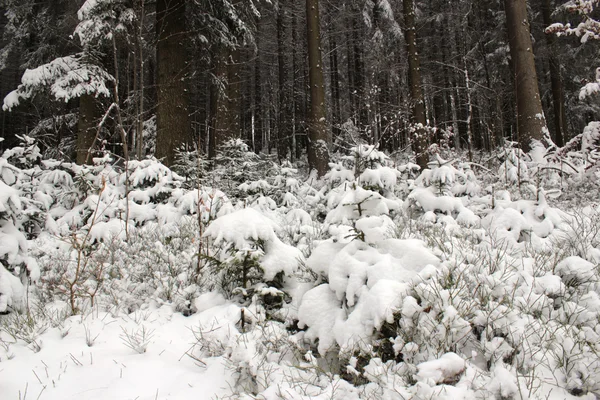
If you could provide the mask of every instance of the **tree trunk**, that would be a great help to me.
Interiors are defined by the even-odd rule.
[[[423,169],[427,168],[428,160],[427,150],[428,142],[427,132],[425,127],[426,123],[424,98],[421,85],[420,58],[417,49],[417,38],[415,24],[415,12],[413,0],[403,0],[403,8],[405,24],[405,37],[408,59],[409,84],[412,104],[412,120],[414,132],[412,139],[413,149],[416,155],[417,164]]]
[[[565,110],[565,102],[563,82],[560,69],[561,65],[556,54],[557,50],[555,34],[551,33],[546,34],[546,40],[549,50],[549,66],[551,82],[553,104],[555,135],[554,140],[556,145],[560,147],[564,146],[565,141],[567,134],[567,128]],[[553,22],[551,16],[551,4],[550,0],[542,0],[542,12],[544,25],[549,27]]]
[[[332,114],[331,112],[332,132],[335,139],[340,133],[339,124],[341,123],[340,90],[340,82],[338,60],[338,46],[335,35],[332,31],[329,35],[330,53],[330,70],[331,92],[331,100],[332,104],[331,106]]]
[[[311,169],[316,169],[319,177],[323,176],[327,172],[329,159],[328,148],[328,142],[329,142],[325,112],[325,92],[321,53],[321,46],[319,12],[319,4],[318,0],[306,0],[307,14],[307,30],[310,91],[309,143],[308,161]]]
[[[213,106],[212,115],[212,133],[210,137],[210,147],[209,156],[213,158],[221,145],[229,140],[241,137],[240,120],[241,89],[240,62],[240,48],[229,49],[222,45],[216,50],[213,59],[215,64],[214,73],[217,82],[213,85],[211,102]]]
[[[279,6],[277,18],[278,65],[278,105],[279,111],[277,133],[278,131],[277,150],[278,158],[280,162],[285,158],[290,145],[291,130],[290,105],[288,91],[286,87],[288,78],[287,75],[287,66],[289,65],[286,54],[287,26],[287,1],[283,0],[279,0]]]
[[[258,153],[262,151],[265,145],[263,138],[263,107],[262,78],[261,69],[262,67],[260,47],[261,43],[260,36],[260,19],[257,19],[256,46],[258,50],[254,67],[254,90],[253,123],[253,148],[256,153]]]
[[[298,96],[300,91],[299,84],[298,62],[297,61],[296,51],[297,47],[300,43],[297,26],[297,15],[294,1],[291,5],[292,19],[291,23],[292,39],[292,47],[294,50],[292,53],[292,70],[291,109],[292,141],[290,150],[291,152],[291,162],[300,157],[300,147],[297,142],[297,135],[300,130],[300,118],[301,114],[300,103]]]
[[[230,50],[228,60],[227,70],[228,74],[228,105],[229,119],[230,123],[227,136],[228,139],[236,139],[241,137],[241,127],[240,123],[241,105],[241,65],[240,61],[241,57],[241,49],[238,47]]]
[[[93,95],[85,94],[79,98],[79,115],[77,141],[77,153],[76,162],[81,165],[91,161],[93,157],[87,157],[88,152],[93,144],[97,132],[96,125],[98,110],[95,97]]]
[[[156,157],[164,159],[164,163],[169,166],[174,163],[177,149],[192,144],[191,124],[189,113],[189,103],[186,86],[186,79],[188,68],[185,40],[187,34],[185,25],[186,17],[185,0],[157,0],[156,8],[157,20],[157,34],[158,38],[157,49],[157,120]]]
[[[138,95],[137,109],[138,113],[137,117],[136,138],[136,155],[139,161],[144,158],[143,149],[144,151],[143,137],[144,115],[144,62],[143,39],[143,32],[145,13],[145,0],[139,0],[139,19],[138,34],[136,38],[136,42],[137,60],[133,61],[138,64],[138,74],[136,74]]]
[[[526,0],[504,0],[510,49],[513,69],[517,110],[517,122],[518,140],[523,151],[528,152],[532,147],[532,142],[542,139],[546,125],[540,98],[532,44],[528,20]]]

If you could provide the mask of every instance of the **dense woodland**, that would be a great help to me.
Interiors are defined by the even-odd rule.
[[[495,399],[600,400],[600,62],[600,0],[52,0],[0,0],[0,96],[4,97],[0,143],[0,399],[125,399],[350,400]]]
[[[593,24],[591,35],[563,27],[547,30],[555,22],[587,23],[594,11],[578,10],[551,0],[527,1],[398,1],[378,0],[322,1],[262,0],[237,1],[225,0],[156,0],[54,1],[50,2],[3,0],[1,7],[2,47],[0,97],[18,88],[17,102],[8,104],[2,115],[2,147],[15,145],[17,135],[27,134],[40,139],[49,154],[83,163],[104,149],[130,159],[153,155],[173,166],[178,150],[197,151],[204,158],[213,158],[220,144],[231,138],[243,138],[255,152],[276,153],[279,160],[300,158],[308,154],[312,168],[328,153],[317,145],[324,142],[331,152],[361,142],[376,144],[390,153],[413,147],[418,164],[425,167],[432,145],[461,149],[490,151],[509,141],[519,142],[524,151],[530,148],[530,139],[542,139],[547,124],[551,139],[559,148],[581,132],[588,122],[599,118],[597,102],[591,97],[579,98],[580,88],[596,79],[594,58],[598,51],[593,41],[581,40],[597,35]],[[26,69],[33,69],[39,74],[20,81]],[[532,117],[543,112],[546,117],[531,125]],[[321,175],[326,171],[326,159],[318,168]]]

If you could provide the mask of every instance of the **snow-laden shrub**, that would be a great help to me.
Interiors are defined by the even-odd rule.
[[[553,144],[549,138],[544,139],[546,144],[538,143],[530,153],[523,153],[514,142],[506,142],[503,148],[498,151],[495,157],[498,162],[498,172],[496,176],[503,185],[493,184],[497,188],[510,190],[513,196],[517,195],[522,198],[539,199],[540,193],[544,191],[547,197],[556,197],[570,205],[579,205],[588,203],[595,200],[600,189],[598,185],[599,170],[598,139],[600,125],[596,122],[592,122],[578,135],[561,148]]]
[[[425,269],[425,275],[431,272],[425,267],[439,265],[439,260],[424,247],[422,242],[415,240],[386,239],[377,242],[377,248],[355,239],[348,243],[337,243],[330,240],[320,244],[307,261],[307,266],[316,273],[323,276],[327,282],[307,291],[302,297],[298,309],[298,318],[301,326],[308,326],[302,337],[307,340],[313,341],[318,339],[318,349],[321,356],[338,347],[344,353],[356,350],[369,351],[372,345],[373,336],[385,323],[393,320],[394,313],[401,309],[403,299],[412,279],[420,279],[418,274]]]
[[[566,227],[565,222],[567,216],[564,212],[552,207],[547,203],[543,192],[540,192],[540,201],[525,200],[512,201],[508,192],[500,192],[498,198],[495,199],[495,209],[482,220],[481,226],[489,232],[491,240],[499,246],[505,245],[517,248],[523,248],[527,246],[532,246],[537,249],[542,249],[550,244],[550,236],[557,233],[561,229]]]
[[[207,185],[218,187],[225,191],[230,196],[237,198],[244,198],[247,194],[260,194],[269,189],[270,185],[265,180],[274,164],[263,156],[257,154],[250,150],[247,144],[240,139],[232,139],[221,145],[213,161],[212,170],[203,178],[203,182]],[[248,185],[252,182],[254,186],[239,186],[242,185]]]
[[[200,183],[206,181],[206,177],[209,172],[211,162],[197,149],[189,150],[186,148],[176,149],[176,154],[175,161],[171,169],[185,179],[184,187],[190,189],[200,185]]]
[[[171,305],[175,310],[188,314],[195,311],[194,300],[206,287],[211,280],[208,270],[204,271],[205,261],[202,256],[206,251],[206,243],[199,235],[198,219],[194,216],[187,216],[180,219],[176,224],[164,225],[154,222],[149,222],[131,232],[127,240],[122,240],[118,235],[109,237],[97,243],[87,245],[86,252],[79,257],[77,244],[67,241],[54,242],[46,239],[38,240],[36,253],[41,266],[43,283],[38,292],[44,302],[64,301],[78,313],[97,305],[110,306],[128,313],[138,310],[148,303]]]
[[[165,225],[175,224],[183,215],[199,215],[205,222],[215,217],[218,210],[227,200],[226,196],[220,191],[209,188],[201,188],[190,190],[182,188],[184,179],[154,159],[128,162],[126,170],[113,165],[109,156],[94,159],[95,165],[83,166],[52,160],[45,160],[25,171],[26,180],[20,183],[28,198],[35,202],[45,213],[45,221],[41,224],[48,233],[61,236],[68,236],[75,230],[92,230],[91,236],[92,242],[107,239],[113,235],[124,235],[128,232],[153,220]],[[92,225],[91,217],[96,214]]]
[[[38,280],[40,274],[36,260],[28,254],[30,246],[28,240],[36,230],[35,221],[39,216],[39,210],[36,206],[19,188],[23,182],[28,180],[23,171],[11,162],[25,167],[39,152],[37,148],[31,146],[7,151],[0,157],[0,314],[10,309],[20,309],[23,305],[25,289],[22,283],[28,280],[34,282]]]
[[[401,306],[404,294],[409,288],[411,279],[416,279],[419,272],[429,265],[439,265],[439,259],[426,249],[423,243],[417,240],[402,240],[389,238],[394,229],[393,215],[400,210],[403,202],[394,196],[395,185],[399,176],[399,171],[386,165],[388,158],[372,146],[363,145],[354,149],[354,155],[331,165],[332,169],[325,177],[331,188],[324,196],[328,210],[325,225],[331,238],[317,243],[306,263],[306,268],[326,282],[297,295],[295,302],[300,327],[306,327],[306,331],[299,334],[302,339],[308,342],[318,342],[318,350],[321,357],[336,349],[346,356],[356,351],[365,354],[371,354],[376,334]],[[345,165],[355,166],[353,172]]]
[[[245,300],[250,297],[256,292],[263,296],[280,297],[284,279],[292,275],[296,270],[303,257],[299,250],[282,242],[276,232],[280,231],[278,224],[254,208],[244,208],[220,216],[211,223],[205,231],[204,236],[211,238],[216,249],[216,253],[212,258],[214,264],[211,268],[215,284],[227,295],[241,294]]]
[[[44,300],[62,299],[70,305],[72,313],[81,311],[106,294],[105,283],[115,278],[114,271],[123,271],[122,266],[129,268],[127,252],[134,249],[122,247],[122,265],[114,255],[117,247],[135,236],[136,229],[146,229],[140,234],[147,240],[152,240],[151,229],[161,228],[153,240],[174,243],[184,217],[193,215],[195,230],[185,238],[193,243],[188,254],[194,254],[194,271],[198,268],[200,258],[196,255],[207,252],[200,237],[206,224],[215,217],[227,199],[222,192],[208,188],[182,189],[184,179],[153,159],[126,162],[125,169],[112,165],[108,156],[94,160],[94,165],[84,166],[52,160],[41,160],[39,150],[32,141],[26,141],[26,145],[8,150],[0,160],[1,184],[6,186],[2,200],[3,234],[11,234],[0,242],[10,273],[3,268],[1,281],[6,303],[13,303],[7,298],[18,299],[23,291],[18,279],[11,274],[26,276],[26,271],[32,280],[38,280],[35,258],[42,262],[43,278],[40,294]],[[152,298],[176,304],[177,309],[188,310],[195,291],[190,289],[183,295],[176,269],[187,268],[191,263],[183,255],[188,253],[172,250],[178,259],[154,257],[146,250],[145,259],[163,266],[169,276],[165,284],[158,276],[159,283],[153,282]],[[30,258],[27,254],[28,240],[38,238]],[[150,249],[161,252],[161,247],[148,247],[147,243],[138,246],[137,252]],[[197,282],[197,273],[186,280],[185,288]],[[140,305],[138,299],[124,301],[134,309]]]
[[[413,217],[420,217],[425,221],[433,223],[443,220],[444,216],[450,216],[461,225],[477,227],[481,219],[467,207],[471,201],[472,197],[480,195],[481,191],[478,181],[468,163],[459,163],[458,168],[453,166],[453,161],[448,161],[441,159],[438,154],[436,162],[430,163],[431,169],[425,169],[415,181],[413,189],[404,204],[405,211]]]

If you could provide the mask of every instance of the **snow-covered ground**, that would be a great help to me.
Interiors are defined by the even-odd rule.
[[[103,312],[91,312],[87,315],[68,318],[60,328],[50,328],[35,341],[42,348],[36,353],[26,346],[12,345],[2,358],[0,389],[3,399],[182,399],[214,398],[225,396],[235,383],[234,374],[225,357],[205,358],[202,365],[190,357],[195,342],[193,330],[201,321],[226,312],[224,305],[211,313],[195,314],[187,318],[180,313],[174,313],[169,306],[138,311],[131,315],[113,315]],[[141,335],[142,328],[147,330],[147,345],[137,351],[129,347],[129,342],[126,335]]]
[[[247,151],[242,142],[229,143],[208,176],[199,176],[192,160],[184,178],[151,159],[129,162],[127,173],[112,166],[108,157],[87,168],[42,158],[31,141],[0,156],[0,310],[8,313],[0,316],[0,394],[2,399],[405,399],[442,398],[597,399],[600,395],[600,220],[597,168],[581,155],[558,160],[556,154],[538,149],[530,157],[508,147],[483,165],[437,157],[427,170],[392,160],[371,146],[359,145],[348,155],[337,156],[324,180],[303,176],[291,165],[278,166]]]

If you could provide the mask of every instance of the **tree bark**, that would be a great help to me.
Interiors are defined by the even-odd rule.
[[[526,0],[504,0],[510,49],[513,69],[517,110],[517,122],[518,140],[523,151],[528,152],[532,147],[532,142],[541,140],[543,136],[546,125],[539,93],[538,83],[527,12]]]
[[[567,127],[565,109],[564,87],[560,69],[561,69],[560,62],[556,54],[557,50],[556,41],[556,35],[549,32],[546,36],[546,40],[549,50],[549,66],[551,82],[553,104],[555,136],[554,139],[555,144],[560,147],[564,146],[567,133]],[[551,15],[551,0],[542,0],[542,12],[544,25],[548,26],[553,23]]]
[[[286,0],[279,0],[279,6],[277,18],[278,65],[278,107],[279,111],[277,133],[278,131],[277,150],[278,158],[280,162],[285,158],[290,145],[292,131],[291,126],[291,105],[288,93],[287,84],[288,79],[287,72],[288,61],[286,44],[287,38],[287,18],[288,6]]]
[[[168,167],[174,163],[177,149],[192,144],[191,120],[189,114],[189,104],[186,78],[188,70],[188,63],[185,43],[186,31],[186,13],[185,0],[157,0],[156,8],[158,41],[157,46],[157,122],[156,157],[163,160]]]
[[[321,52],[320,22],[319,19],[319,4],[318,0],[306,0],[307,16],[307,30],[309,65],[310,97],[309,136],[309,145],[308,158],[310,169],[316,169],[319,177],[323,176],[327,172],[329,159],[328,148],[329,141],[325,111],[325,91]]]
[[[416,157],[417,164],[423,169],[427,168],[428,160],[427,150],[428,140],[426,128],[425,108],[424,99],[421,82],[420,59],[417,48],[417,38],[415,24],[415,12],[413,0],[403,0],[403,8],[405,27],[405,38],[407,51],[408,61],[409,85],[412,104],[412,120],[414,132],[412,139],[412,144]]]
[[[96,127],[96,120],[98,116],[98,110],[95,97],[89,94],[84,94],[79,99],[79,116],[78,125],[77,144],[76,149],[77,153],[76,162],[80,165],[91,162],[92,157],[88,157],[88,152],[93,144],[97,132]]]
[[[257,18],[256,25],[256,47],[258,50],[256,55],[256,59],[254,67],[254,91],[253,114],[253,148],[256,153],[258,153],[262,151],[266,144],[263,138],[263,101],[262,78],[262,74],[261,74],[263,66],[261,60],[261,53],[260,49],[261,43],[261,23],[260,18]]]
[[[338,53],[338,44],[336,38],[336,33],[333,31],[329,33],[329,50],[330,72],[331,102],[331,112],[332,134],[333,138],[335,138],[340,134],[340,130],[339,126],[341,122],[340,99],[340,85]],[[333,26],[334,22],[334,18],[328,17],[328,26]]]
[[[221,145],[229,140],[241,137],[241,124],[240,126],[241,103],[240,48],[229,49],[222,45],[221,44],[212,58],[215,64],[214,72],[217,82],[213,85],[211,102],[213,106],[212,115],[212,133],[210,137],[210,149],[209,156],[213,158]]]
[[[139,19],[138,34],[136,38],[136,43],[137,59],[136,61],[139,69],[138,74],[135,75],[137,79],[137,87],[139,99],[137,105],[138,113],[137,117],[136,138],[136,155],[139,160],[143,159],[144,155],[143,152],[144,148],[143,139],[144,115],[144,68],[143,30],[145,14],[145,0],[139,0]]]

